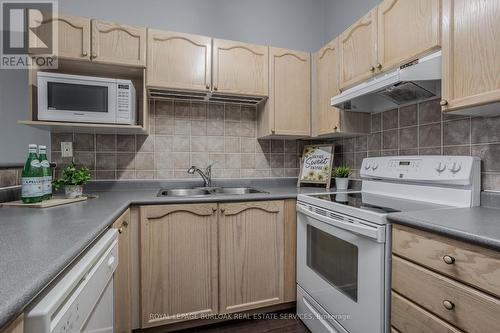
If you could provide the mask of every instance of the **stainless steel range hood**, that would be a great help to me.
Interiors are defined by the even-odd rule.
[[[368,112],[380,112],[406,105],[434,98],[441,95],[441,51],[438,51],[397,68],[376,76],[358,85],[343,91],[340,95],[335,96],[331,98],[331,105],[347,111]]]

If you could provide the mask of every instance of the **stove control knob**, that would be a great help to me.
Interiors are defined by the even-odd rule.
[[[445,171],[446,167],[446,164],[442,162],[439,162],[436,167],[436,171],[440,173],[444,171]]]
[[[379,163],[375,162],[372,164],[372,169],[375,170],[377,169],[379,165],[377,164]]]
[[[371,168],[371,163],[370,162],[366,162],[365,166],[363,167],[367,170]]]
[[[456,173],[460,171],[461,169],[461,164],[458,162],[454,162],[450,165],[449,169],[452,173]]]

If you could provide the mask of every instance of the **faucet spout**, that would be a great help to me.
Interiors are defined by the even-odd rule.
[[[209,165],[204,171],[195,166],[191,166],[187,171],[189,174],[193,174],[196,172],[201,176],[204,182],[204,186],[207,187],[211,187],[212,185],[212,169],[211,171],[212,165]]]

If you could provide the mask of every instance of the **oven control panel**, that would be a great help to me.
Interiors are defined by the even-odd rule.
[[[387,180],[431,182],[453,184],[460,185],[466,185],[471,184],[473,176],[480,172],[480,159],[476,157],[466,156],[434,156],[424,155],[422,156],[393,156],[365,158],[362,163],[360,172],[361,178],[389,179]]]

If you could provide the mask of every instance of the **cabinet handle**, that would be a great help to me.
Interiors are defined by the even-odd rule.
[[[338,129],[338,127],[336,125],[333,129],[335,130],[333,131],[337,131]]]
[[[441,106],[446,106],[448,103],[448,101],[446,100],[441,100],[440,103]]]
[[[444,257],[443,255],[443,260],[445,263],[450,265],[454,263],[455,262],[455,258],[451,256],[447,255],[445,255]]]
[[[382,70],[382,64],[378,63],[376,66],[376,68],[380,70],[381,68]]]
[[[215,213],[217,210],[217,208],[212,208],[212,211]]]
[[[210,89],[210,85],[207,84],[206,87],[207,90]]]
[[[118,230],[118,231],[121,235],[123,233],[123,229],[121,226]]]
[[[214,90],[217,91],[218,90],[217,86],[214,86]]]
[[[375,69],[375,67],[374,66],[370,66],[369,69],[372,73]]]
[[[443,306],[448,310],[453,310],[455,305],[454,304],[454,303],[448,300],[444,300],[443,302]]]
[[[97,53],[93,52],[95,53],[92,53],[92,58],[97,58]]]
[[[82,54],[83,57],[86,57],[88,55],[87,51],[84,51]]]
[[[220,210],[223,215],[225,212],[225,208],[221,208]]]

